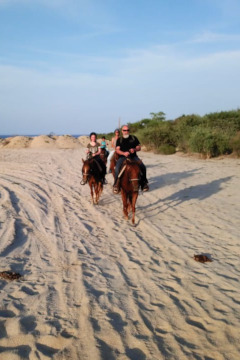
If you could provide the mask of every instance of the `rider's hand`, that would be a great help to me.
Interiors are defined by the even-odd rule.
[[[128,151],[132,154],[135,153],[135,149],[133,148],[132,148]]]

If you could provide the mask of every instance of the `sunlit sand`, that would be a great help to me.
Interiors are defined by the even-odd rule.
[[[139,360],[181,359],[238,360],[240,351],[240,260],[239,230],[240,226],[240,159],[222,159],[200,160],[193,157],[176,155],[164,156],[143,152],[139,153],[147,167],[150,191],[138,196],[136,211],[136,227],[131,226],[131,221],[123,220],[121,196],[112,194],[112,174],[107,175],[108,184],[104,186],[99,205],[91,205],[89,185],[81,186],[81,170],[87,138],[58,137],[52,138],[43,136],[32,139],[16,138],[0,144],[0,272],[9,271],[21,274],[21,278],[11,280],[0,278],[0,360],[40,359]],[[193,260],[196,254],[207,255],[212,261],[204,263]]]

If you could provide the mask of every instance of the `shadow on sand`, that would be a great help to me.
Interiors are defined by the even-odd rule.
[[[175,203],[174,205],[178,205],[186,201],[188,201],[194,199],[203,200],[217,193],[222,190],[221,185],[226,182],[230,181],[232,177],[226,177],[204,184],[200,184],[195,186],[191,186],[187,188],[181,190],[164,199],[161,200],[166,202],[167,200],[168,204]]]
[[[138,208],[147,212],[157,210],[160,212],[164,212],[170,207],[174,207],[179,205],[185,202],[190,200],[197,199],[201,201],[217,193],[222,190],[221,185],[231,180],[232,176],[226,177],[204,184],[200,184],[195,186],[191,186],[178,191],[169,196],[162,199],[159,199],[155,202],[151,204]],[[191,176],[189,173],[187,176]],[[144,216],[147,216],[146,212]]]
[[[199,170],[201,170],[201,168],[196,168],[198,169],[195,169],[188,171],[181,172],[169,173],[162,175],[157,176],[153,178],[151,178],[151,184],[150,182],[151,187],[151,191],[158,188],[169,185],[176,184],[184,179],[192,176],[198,173]]]

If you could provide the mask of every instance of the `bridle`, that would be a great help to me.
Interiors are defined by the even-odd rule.
[[[82,179],[80,183],[81,185],[85,185],[89,180],[90,174],[91,176],[91,170],[89,166],[89,168],[90,172],[82,173],[83,176],[86,180],[83,180],[83,177]]]

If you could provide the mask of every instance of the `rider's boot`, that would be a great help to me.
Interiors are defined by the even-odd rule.
[[[113,192],[114,194],[118,194],[120,191],[120,180],[118,177],[113,186]]]
[[[149,190],[149,187],[147,179],[146,179],[142,185],[141,188],[143,192],[145,192]]]
[[[143,187],[142,191],[145,192],[149,190],[149,185],[146,183]]]

